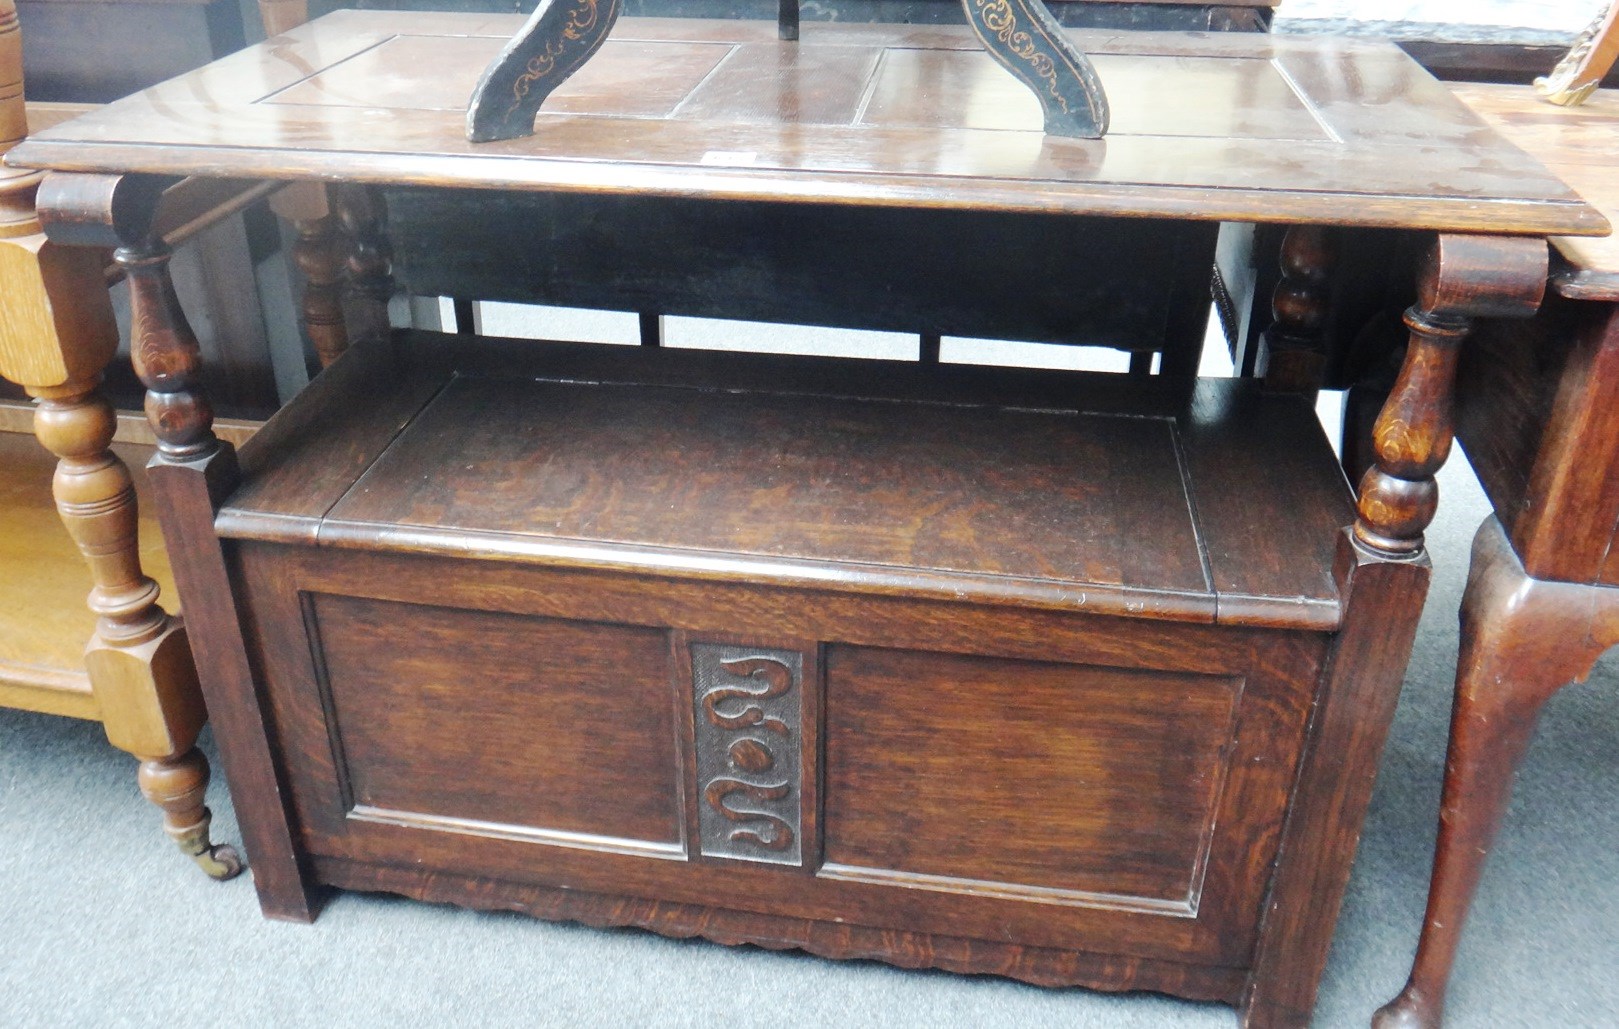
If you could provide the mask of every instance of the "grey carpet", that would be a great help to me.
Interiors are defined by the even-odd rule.
[[[1223,1027],[1236,1024],[1230,1009],[1146,995],[1114,996],[783,954],[462,911],[382,896],[342,895],[312,927],[262,921],[247,877],[224,885],[209,882],[171,849],[135,786],[132,760],[107,745],[98,724],[0,710],[0,1024],[19,1027],[214,1024],[237,1026],[593,1025],[1018,1026]],[[1588,684],[1568,689],[1550,705],[1474,912],[1453,990],[1452,1026],[1597,1026],[1619,1024],[1619,920],[1619,814],[1610,800],[1619,772],[1619,702],[1611,693],[1617,668],[1605,662]],[[1459,458],[1445,471],[1441,514],[1429,536],[1437,572],[1321,994],[1319,1025],[1358,1026],[1400,986],[1413,949],[1427,883],[1456,641],[1455,619],[1470,537],[1486,508]],[[211,790],[218,839],[237,839],[234,814],[221,782]]]

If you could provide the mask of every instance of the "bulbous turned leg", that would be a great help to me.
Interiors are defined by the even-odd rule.
[[[1403,316],[1410,333],[1406,354],[1391,391],[1373,426],[1371,465],[1360,480],[1354,536],[1358,544],[1374,554],[1401,560],[1415,559],[1424,553],[1423,532],[1433,519],[1438,501],[1437,473],[1447,460],[1453,438],[1453,394],[1458,352],[1477,317],[1527,318],[1537,310],[1544,292],[1548,256],[1543,240],[1441,235],[1429,249],[1418,275],[1418,300]]]
[[[1327,357],[1324,335],[1331,309],[1331,277],[1336,265],[1336,242],[1331,228],[1314,225],[1290,226],[1283,241],[1279,263],[1283,274],[1272,295],[1273,322],[1265,331],[1266,366],[1263,380],[1267,390],[1314,395],[1320,388]]]
[[[1442,1022],[1447,983],[1470,905],[1511,796],[1514,775],[1527,750],[1543,704],[1565,684],[1584,675],[1613,638],[1611,622],[1619,610],[1619,590],[1535,580],[1524,571],[1494,516],[1479,529],[1461,614],[1462,636],[1433,878],[1419,948],[1408,983],[1399,996],[1377,1012],[1372,1023],[1378,1029],[1436,1029]]]
[[[294,225],[297,235],[293,256],[306,281],[304,297],[301,306],[303,321],[323,368],[329,366],[349,345],[341,301],[342,275],[345,258],[336,219],[327,215],[321,218],[296,221]]]
[[[329,187],[329,198],[349,243],[344,270],[346,278],[346,309],[348,313],[348,340],[353,341],[386,338],[390,330],[388,306],[396,287],[392,274],[392,252],[386,231],[386,209],[381,193],[372,188],[354,184],[342,184]]]
[[[324,185],[310,181],[291,184],[270,199],[271,209],[292,227],[296,235],[292,247],[292,259],[304,278],[304,290],[300,306],[303,326],[318,356],[322,368],[327,367],[347,349],[349,339],[342,299],[349,244],[333,211]]]
[[[210,846],[203,796],[208,780],[208,765],[194,745],[206,715],[183,623],[158,607],[159,587],[142,569],[139,556],[136,496],[128,468],[110,449],[116,423],[115,412],[92,380],[52,388],[30,387],[38,400],[35,421],[36,438],[60,459],[52,486],[59,514],[88,564],[93,584],[87,603],[97,616],[97,628],[85,651],[85,662],[109,740],[141,761],[138,779],[145,796],[163,808],[166,832],[213,878],[228,879],[242,870],[234,851]]]
[[[195,747],[175,758],[143,760],[139,766],[138,781],[144,796],[163,810],[165,831],[181,850],[195,861],[207,875],[217,880],[228,880],[241,873],[243,865],[235,849],[228,845],[213,845],[210,838],[211,811],[203,803],[210,776],[207,761]]]
[[[67,173],[47,177],[38,188],[39,220],[65,252],[91,255],[82,280],[102,287],[84,294],[106,296],[100,259],[91,248],[111,248],[128,286],[130,354],[135,372],[146,387],[145,411],[158,448],[147,470],[177,588],[190,618],[157,618],[142,607],[156,597],[133,562],[109,565],[104,585],[122,600],[104,610],[105,625],[85,659],[104,716],[117,704],[123,710],[104,721],[111,741],[139,758],[142,791],[161,807],[169,833],[212,874],[228,875],[241,866],[233,854],[210,844],[203,798],[208,766],[194,746],[206,718],[218,727],[247,853],[254,861],[253,883],[266,915],[307,922],[315,908],[265,736],[224,557],[214,530],[214,513],[240,480],[234,449],[213,432],[213,413],[200,383],[201,349],[179,302],[168,267],[169,249],[153,225],[168,178]],[[57,498],[70,500],[73,515],[93,516],[89,485],[98,472],[79,458],[105,449],[113,425],[104,406],[82,403],[83,389],[73,384],[40,396],[58,407],[49,426],[73,462]],[[88,385],[110,358],[119,336],[108,305],[105,346],[93,368],[55,381]],[[119,526],[97,531],[128,537],[134,504],[119,482]],[[194,632],[196,649],[188,645],[187,630]],[[114,483],[102,472],[104,490]]]

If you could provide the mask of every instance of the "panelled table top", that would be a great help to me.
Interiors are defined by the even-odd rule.
[[[1504,141],[1397,48],[1380,42],[1201,33],[1077,33],[1108,90],[1114,129],[1101,142],[1045,136],[1035,99],[982,51],[966,27],[806,24],[799,43],[778,42],[773,22],[623,18],[600,54],[551,98],[530,138],[472,145],[464,139],[465,105],[480,72],[521,23],[519,16],[342,11],[32,138],[8,156],[11,163],[68,170],[525,188],[1271,222],[1323,222],[1521,234],[1603,234],[1606,222],[1529,156]]]
[[[1453,87],[1454,93],[1505,137],[1535,155],[1610,220],[1619,214],[1619,90],[1596,90],[1583,106],[1567,107],[1549,104],[1525,86],[1468,84]],[[1559,290],[1574,298],[1619,301],[1619,237],[1595,239],[1560,237],[1553,241],[1572,269],[1556,278]]]

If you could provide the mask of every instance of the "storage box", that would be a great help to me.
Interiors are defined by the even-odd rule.
[[[686,935],[1009,975],[1039,983],[1148,988],[1237,1003],[1249,979],[1311,710],[1342,607],[1332,565],[1340,528],[1353,520],[1350,493],[1307,402],[1236,380],[1204,380],[1188,403],[1144,378],[501,341],[403,333],[389,346],[356,347],[242,449],[243,484],[217,516],[308,878],[316,882]]]

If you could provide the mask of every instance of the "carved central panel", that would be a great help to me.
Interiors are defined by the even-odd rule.
[[[699,803],[699,850],[702,855],[793,865],[802,861],[802,696],[803,654],[793,651],[703,643],[691,644],[695,710],[695,745]]]

